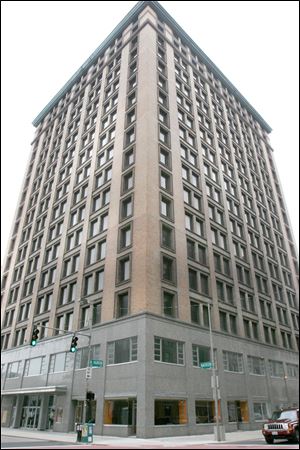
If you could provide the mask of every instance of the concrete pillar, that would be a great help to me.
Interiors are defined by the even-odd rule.
[[[12,424],[12,428],[19,428],[21,424],[20,425],[22,411],[23,401],[23,395],[19,395],[18,394],[15,408],[16,408],[15,412],[15,416]]]
[[[37,430],[45,430],[46,428],[47,421],[48,417],[48,404],[49,396],[46,394],[42,394],[41,404],[40,408],[40,412],[38,424]]]

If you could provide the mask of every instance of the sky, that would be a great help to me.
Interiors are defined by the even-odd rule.
[[[9,237],[30,153],[30,144],[34,136],[33,120],[44,107],[130,10],[135,5],[136,1],[2,1],[1,6],[1,78],[2,82],[1,117],[1,262],[5,256]],[[160,1],[161,4],[228,78],[273,129],[270,139],[282,187],[298,248],[299,224],[299,2],[292,1]]]

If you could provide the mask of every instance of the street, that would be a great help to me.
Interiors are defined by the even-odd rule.
[[[246,449],[250,450],[263,449],[289,449],[298,448],[298,444],[281,440],[272,445],[267,445],[263,438],[224,443],[206,443],[200,444],[193,443],[185,445],[174,445],[174,440],[169,447],[166,440],[162,445],[161,443],[137,444],[126,445],[126,438],[123,439],[124,444],[115,446],[113,442],[102,444],[79,444],[75,442],[65,442],[42,439],[39,439],[9,436],[2,436],[1,449],[24,449],[28,448],[51,449],[77,449],[80,447],[82,449],[160,449],[226,449]]]

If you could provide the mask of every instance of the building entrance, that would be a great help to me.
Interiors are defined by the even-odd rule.
[[[24,399],[22,411],[21,422],[21,427],[28,428],[37,428],[39,420],[41,403],[41,397],[39,396],[25,396]]]

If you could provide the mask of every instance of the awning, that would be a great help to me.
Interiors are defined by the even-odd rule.
[[[53,394],[62,394],[66,392],[67,390],[67,386],[45,386],[43,387],[20,388],[14,389],[1,390],[1,395],[13,395],[24,394],[22,395],[29,394],[50,393]]]

